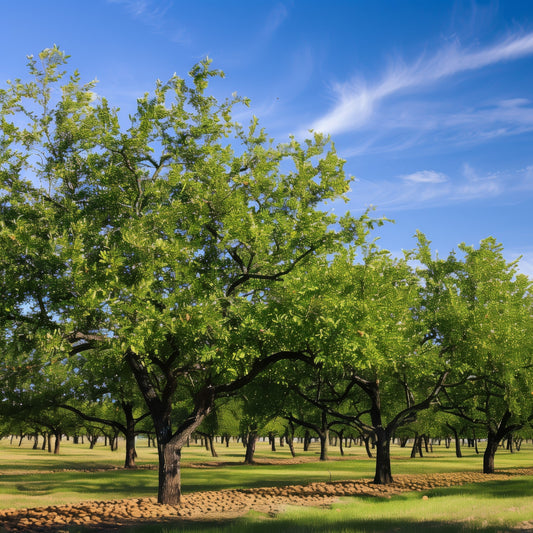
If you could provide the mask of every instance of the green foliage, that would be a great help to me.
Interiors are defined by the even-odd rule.
[[[491,237],[482,241],[478,248],[462,245],[458,247],[463,257],[450,256],[447,260],[433,259],[428,251],[428,243],[421,241],[418,257],[424,265],[420,273],[425,282],[425,305],[422,312],[430,327],[431,334],[435,341],[446,347],[447,357],[453,352],[451,368],[452,376],[440,400],[442,409],[460,417],[472,425],[483,427],[490,440],[497,443],[506,436],[530,424],[533,419],[533,357],[531,329],[533,312],[532,287],[530,280],[517,272],[516,262],[508,263],[503,256],[503,247]],[[490,470],[487,464],[488,456],[485,456],[485,469]]]

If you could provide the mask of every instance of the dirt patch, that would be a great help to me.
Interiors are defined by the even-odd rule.
[[[423,491],[435,488],[506,479],[519,475],[533,475],[533,468],[500,471],[491,475],[470,472],[466,473],[450,473],[423,475],[396,475],[394,483],[386,486],[376,485],[365,479],[350,481],[322,482],[281,487],[197,492],[184,495],[180,506],[157,505],[155,498],[139,498],[105,501],[91,501],[70,505],[53,506],[18,510],[12,509],[0,510],[0,527],[9,532],[35,533],[40,532],[66,531],[69,526],[84,526],[96,530],[118,530],[124,526],[154,522],[176,522],[182,520],[216,520],[234,518],[252,510],[272,514],[278,513],[287,505],[329,506],[340,497],[361,495],[386,497],[408,491]]]

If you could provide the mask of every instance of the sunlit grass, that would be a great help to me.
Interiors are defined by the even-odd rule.
[[[481,531],[492,533],[510,530],[525,522],[533,520],[531,505],[533,494],[533,477],[512,478],[503,482],[496,481],[399,495],[388,499],[356,496],[343,499],[328,509],[309,507],[290,507],[275,517],[253,512],[239,519],[225,522],[189,523],[172,526],[153,525],[140,528],[131,528],[125,531],[156,533],[180,533],[192,531],[205,533],[278,532],[330,532],[341,533],[374,532],[393,532],[434,531],[438,532]]]
[[[143,468],[136,470],[122,470],[124,449],[122,444],[118,451],[112,452],[100,443],[91,451],[87,444],[62,443],[60,455],[56,456],[45,451],[31,449],[32,442],[25,440],[20,448],[15,440],[11,445],[7,438],[0,441],[0,508],[19,508],[93,500],[154,496],[157,490],[157,451],[153,448],[147,448],[145,440],[139,440],[137,463]],[[313,444],[308,452],[303,452],[301,445],[297,445],[297,458],[306,458],[313,461],[296,464],[282,464],[292,458],[286,446],[272,453],[267,443],[259,442],[256,457],[258,461],[280,460],[280,464],[261,464],[250,466],[242,464],[244,452],[242,444],[234,443],[228,448],[219,443],[217,447],[219,457],[215,459],[202,446],[193,444],[183,451],[182,485],[185,493],[193,491],[309,483],[315,481],[334,481],[373,477],[375,460],[367,458],[363,448],[356,446],[346,449],[346,455],[342,460],[336,448],[331,450],[332,461],[318,462],[318,444]],[[434,452],[422,458],[409,459],[410,449],[393,446],[393,474],[404,474],[473,471],[481,471],[482,456],[475,454],[472,448],[463,448],[464,457],[457,460],[453,449],[447,449],[443,446],[434,446]],[[500,469],[533,465],[533,446],[529,443],[518,453],[512,454],[502,449],[496,455],[496,467]]]

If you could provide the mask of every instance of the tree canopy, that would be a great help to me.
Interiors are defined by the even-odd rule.
[[[254,320],[269,303],[269,289],[300,266],[354,239],[367,221],[347,215],[339,219],[325,209],[325,203],[344,196],[351,180],[343,172],[343,163],[328,139],[316,133],[302,144],[292,137],[287,143],[275,145],[254,118],[246,128],[232,120],[233,106],[248,103],[237,95],[220,103],[206,92],[210,78],[223,75],[203,60],[189,72],[189,82],[174,75],[167,83],[157,82],[154,92],[137,99],[137,110],[126,126],[120,123],[118,111],[94,93],[95,82],[83,84],[77,71],[66,77],[66,54],[54,47],[29,60],[30,81],[14,80],[0,93],[2,134],[0,239],[9,252],[1,259],[4,297],[0,305],[2,322],[8,341],[25,338],[25,352],[45,359],[53,354],[105,351],[106,357],[126,360],[152,415],[160,450],[160,502],[179,501],[179,451],[190,434],[208,414],[217,395],[233,393],[278,359],[303,357],[303,353],[283,348],[266,353],[255,340],[242,335],[242,331],[260,331],[261,325]],[[172,420],[173,400],[185,392],[192,400],[191,412],[183,420]]]

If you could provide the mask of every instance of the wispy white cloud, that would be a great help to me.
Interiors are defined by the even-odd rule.
[[[357,80],[335,85],[333,89],[336,103],[333,109],[317,120],[311,125],[311,129],[330,134],[335,134],[357,130],[367,124],[382,101],[398,93],[416,90],[446,78],[468,71],[476,70],[505,61],[510,61],[533,54],[533,32],[525,35],[511,37],[494,45],[473,52],[457,45],[451,46],[429,58],[423,56],[411,64],[397,63],[387,72],[380,82],[370,85],[363,80]],[[516,100],[508,107],[513,111],[525,102]]]
[[[429,208],[501,197],[509,199],[518,198],[523,190],[527,187],[530,173],[533,177],[533,167],[507,173],[492,173],[486,174],[478,172],[472,165],[465,163],[458,173],[452,176],[433,170],[420,170],[407,175],[403,175],[391,178],[376,177],[375,179],[357,179],[352,191],[350,209],[365,209],[370,205],[375,205],[387,212],[399,210]]]
[[[528,99],[522,98],[516,98],[498,101],[494,104],[481,106],[475,109],[470,110],[441,117],[440,123],[443,128],[460,128],[468,126],[470,131],[476,131],[477,137],[490,138],[496,136],[510,135],[533,130],[533,107]]]
[[[279,3],[271,10],[265,20],[263,28],[262,33],[263,38],[270,38],[277,30],[282,24],[288,16],[289,12],[286,6],[280,3]]]
[[[148,11],[149,0],[108,0],[109,3],[113,3],[123,5],[127,10],[130,14],[136,17],[140,16],[144,14]]]
[[[459,182],[455,190],[454,198],[462,201],[466,200],[496,196],[502,193],[505,189],[502,177],[496,173],[492,173],[487,175],[480,175],[469,163],[464,163],[462,171],[464,179]]]
[[[408,175],[402,176],[403,180],[414,183],[442,183],[448,181],[447,176],[443,173],[437,172],[433,170],[421,170]]]
[[[533,190],[533,165],[528,166],[520,172],[521,176],[520,184],[519,185],[522,190]]]
[[[190,39],[185,29],[176,22],[169,14],[173,4],[172,0],[106,0],[112,4],[117,4],[123,6],[127,13],[134,18],[142,21],[143,23],[154,31],[165,35],[170,41],[183,44],[188,43]]]

